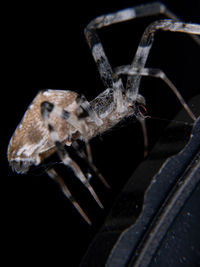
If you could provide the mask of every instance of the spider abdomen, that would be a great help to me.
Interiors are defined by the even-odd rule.
[[[38,93],[34,100],[28,108],[22,120],[16,129],[10,141],[8,148],[8,159],[10,164],[16,172],[23,173],[27,172],[31,164],[32,165],[37,165],[46,157],[51,154],[56,150],[55,145],[51,138],[50,139],[49,131],[46,127],[43,120],[41,116],[40,107],[42,102],[47,101],[54,103],[62,108],[68,108],[72,113],[76,108],[76,104],[77,93],[71,91],[53,90],[46,90]],[[54,127],[58,133],[60,140],[64,141],[69,142],[69,138],[76,130],[68,124],[62,118],[56,117],[52,115],[52,119],[54,123]]]

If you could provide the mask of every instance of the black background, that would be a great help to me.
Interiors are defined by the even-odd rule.
[[[3,75],[1,95],[1,117],[2,121],[1,132],[1,159],[2,205],[3,214],[2,219],[3,246],[8,264],[12,259],[16,263],[28,265],[31,261],[36,264],[41,263],[54,263],[60,267],[62,262],[67,266],[77,266],[95,234],[105,219],[116,197],[131,174],[143,158],[143,140],[140,125],[129,120],[122,127],[118,127],[102,136],[91,141],[94,160],[99,169],[110,183],[111,189],[107,190],[95,177],[92,182],[106,209],[102,212],[83,187],[66,169],[65,180],[82,206],[93,222],[93,226],[89,227],[81,218],[61,192],[54,182],[44,173],[44,169],[24,175],[16,175],[7,164],[6,151],[9,140],[28,106],[39,90],[46,88],[57,89],[67,89],[82,93],[90,100],[103,90],[103,86],[83,33],[84,28],[95,16],[150,1],[126,1],[118,2],[112,1],[62,3],[43,4],[35,2],[27,4],[11,4],[4,7],[4,14],[2,35]],[[199,92],[199,69],[200,55],[198,47],[187,35],[162,32],[157,34],[147,66],[161,68],[176,85],[186,100]],[[141,36],[147,25],[156,19],[151,17],[108,27],[99,31],[107,55],[112,65],[117,66],[130,63],[133,57]],[[148,129],[151,148],[167,123],[180,108],[178,101],[161,81],[150,78],[143,78],[141,93],[147,98],[147,109],[152,118],[148,120]],[[185,21],[200,23],[199,9],[200,3],[194,1],[164,1],[171,10]]]

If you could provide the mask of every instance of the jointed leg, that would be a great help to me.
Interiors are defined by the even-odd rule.
[[[170,88],[176,96],[188,114],[192,119],[193,120],[195,121],[196,119],[195,115],[193,113],[181,95],[178,90],[175,86],[169,79],[163,71],[159,69],[149,68],[138,69],[133,67],[129,65],[125,66],[123,66],[116,68],[116,73],[119,75],[125,74],[126,75],[133,76],[137,75],[142,76],[150,76],[162,79]]]
[[[87,99],[82,95],[78,97],[77,100],[76,100],[79,105],[80,110],[79,111],[78,117],[79,119],[84,118],[88,116],[92,119],[91,120],[95,122],[97,126],[101,126],[103,122],[102,121],[98,116],[95,111],[91,108],[90,104],[87,100]]]
[[[149,26],[148,26],[143,35],[135,56],[131,66],[133,68],[141,70],[143,69],[145,65],[151,48],[154,40],[154,36],[157,30],[158,31],[159,30],[175,32],[180,32],[190,34],[200,35],[200,25],[187,23],[177,22],[170,20],[160,20],[153,23]],[[138,93],[140,84],[141,76],[145,74],[140,74],[137,72],[134,76],[130,77],[128,77],[127,86],[127,99],[131,99],[135,97]],[[177,93],[176,94],[180,101],[180,98]],[[191,114],[190,115],[192,118]]]
[[[86,130],[87,126],[84,121],[85,117],[89,116],[92,121],[98,126],[99,126],[103,123],[96,113],[91,107],[89,102],[88,102],[84,96],[80,96],[78,100],[77,98],[77,103],[79,106],[77,113],[78,118],[74,115],[73,115],[59,107],[55,106],[52,104],[47,102],[45,106],[45,101],[43,104],[44,110],[42,111],[44,116],[46,111],[47,115],[46,113],[47,120],[48,120],[49,113],[52,112],[58,117],[64,118],[63,119],[70,124],[80,132],[86,145],[87,157],[83,151],[78,153],[80,157],[82,157],[87,163],[94,171],[107,188],[111,187],[109,185],[103,176],[98,170],[96,166],[94,164],[92,160],[92,155],[89,143],[89,141],[87,138]],[[52,106],[52,110],[48,111],[48,106]],[[55,132],[53,132],[53,137],[54,139],[56,135],[57,136]],[[75,142],[73,142],[73,146],[77,146]],[[45,122],[48,124],[47,121]]]
[[[88,159],[88,158],[84,152],[85,151],[81,151],[78,149],[78,145],[76,141],[74,141],[72,145],[76,150],[78,155],[87,162],[87,163],[94,172],[95,172],[102,182],[107,188],[110,188],[110,186],[103,176],[99,171],[95,165],[94,165],[92,161],[91,163]]]
[[[80,120],[80,124],[82,123],[82,133],[86,146],[87,154],[88,158],[88,162],[93,165],[92,160],[92,154],[88,138],[87,139],[86,128],[87,126],[83,123],[85,122],[81,122],[81,119],[83,119],[89,116],[92,121],[98,126],[102,125],[103,122],[102,121],[98,116],[96,112],[91,108],[90,104],[87,100],[82,94],[77,100],[78,105],[79,103],[79,108],[77,112],[78,118]]]
[[[92,52],[93,57],[96,63],[102,80],[106,88],[114,88],[114,101],[116,104],[118,112],[123,112],[123,99],[122,92],[125,91],[122,81],[117,76],[113,71],[104,51],[102,44],[97,33],[97,29],[114,24],[141,17],[163,14],[167,17],[176,21],[181,21],[177,16],[167,9],[165,5],[159,2],[150,3],[122,10],[112,13],[100,16],[96,18],[89,23],[85,29],[85,35],[90,48]],[[135,77],[128,77],[126,89],[128,90],[127,97],[129,97],[129,92],[131,101],[134,94],[134,89],[135,87],[135,96],[137,95],[140,81],[140,77],[139,76]],[[192,36],[199,44],[200,41],[192,35]],[[133,67],[137,67],[137,62],[133,63]],[[149,54],[148,48],[146,48],[146,53]]]
[[[141,17],[150,16],[161,14],[163,14],[167,17],[175,20],[179,20],[175,15],[166,8],[166,6],[159,2],[155,2],[130,8],[129,8],[112,13],[100,16],[96,18],[89,23],[85,29],[85,35],[90,48],[92,50],[92,54],[97,65],[101,77],[104,84],[106,88],[115,88],[115,83],[117,80],[117,78],[113,71],[111,66],[106,56],[101,42],[99,38],[96,30],[103,27],[133,19]]]
[[[137,120],[139,120],[142,130],[143,136],[144,152],[144,159],[148,154],[148,141],[147,130],[145,120],[145,118],[140,118]]]
[[[53,180],[57,181],[61,188],[64,195],[69,199],[72,204],[77,210],[89,225],[91,225],[91,221],[74,198],[69,190],[65,184],[63,180],[57,173],[54,169],[49,169],[48,171],[47,169],[47,173]]]
[[[48,110],[47,110],[49,106],[53,105],[53,107],[51,111],[49,111],[49,112],[53,112],[57,117],[61,117],[69,123],[80,132],[86,145],[87,155],[87,157],[83,152],[79,152],[79,156],[86,160],[87,164],[96,172],[98,176],[105,185],[105,186],[109,188],[110,187],[106,180],[93,163],[92,159],[92,155],[89,143],[89,141],[87,138],[86,130],[87,126],[84,121],[84,120],[88,115],[92,121],[98,126],[99,126],[103,123],[96,113],[91,107],[89,102],[88,102],[84,96],[80,96],[78,100],[77,98],[77,103],[79,106],[77,113],[77,118],[76,116],[71,114],[65,110],[50,103],[47,103],[47,108],[43,102],[43,107],[45,107],[45,109],[43,113],[47,112],[47,116],[48,118]],[[74,141],[73,146],[77,145]]]
[[[84,185],[90,192],[100,207],[103,208],[103,206],[95,192],[87,179],[84,175],[79,167],[69,156],[66,150],[63,145],[59,139],[58,135],[54,130],[54,128],[49,119],[49,116],[52,111],[54,107],[54,105],[48,102],[43,102],[41,105],[41,110],[42,116],[47,127],[48,127],[51,138],[53,142],[54,142],[58,152],[59,156],[64,164],[68,166],[73,170],[75,174]]]

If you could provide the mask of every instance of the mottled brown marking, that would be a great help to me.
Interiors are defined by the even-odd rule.
[[[53,142],[50,137],[48,129],[45,127],[44,122],[41,116],[40,106],[43,101],[48,101],[53,103],[65,109],[74,102],[77,96],[75,92],[70,91],[52,90],[48,90],[39,92],[27,110],[21,122],[16,129],[10,141],[8,149],[8,159],[11,165],[13,161],[17,161],[30,160],[32,164],[38,164],[44,158],[43,154],[48,155],[52,154],[55,150],[55,146]],[[51,115],[54,123],[54,127],[59,136],[61,141],[67,140],[70,134],[75,132],[75,129],[68,124],[61,118],[56,117]],[[24,152],[22,149],[24,146]]]

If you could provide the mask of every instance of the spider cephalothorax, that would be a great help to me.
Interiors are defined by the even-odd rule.
[[[141,122],[144,134],[145,146],[147,148],[147,140],[144,121],[144,117],[138,106],[145,106],[145,100],[139,93],[140,81],[142,76],[150,76],[161,78],[168,85],[178,98],[191,118],[195,121],[195,116],[183,99],[179,92],[173,84],[160,69],[144,68],[154,40],[155,33],[159,30],[166,31],[186,33],[192,35],[200,35],[200,25],[180,22],[175,15],[170,12],[162,3],[157,2],[117,11],[112,14],[102,15],[91,21],[85,29],[86,38],[90,47],[101,77],[106,89],[92,101],[88,102],[84,96],[80,96],[75,92],[67,90],[47,90],[39,92],[27,110],[22,120],[10,141],[8,149],[8,160],[15,171],[21,173],[26,173],[32,165],[38,165],[46,158],[56,151],[64,164],[69,166],[73,170],[75,174],[91,193],[101,208],[104,208],[90,184],[89,180],[77,164],[70,157],[65,146],[73,146],[76,150],[77,146],[76,139],[82,139],[86,145],[86,154],[82,151],[77,150],[78,155],[86,160],[90,167],[97,173],[104,184],[108,187],[109,185],[93,163],[89,142],[90,139],[116,125],[120,120],[133,115]],[[97,34],[96,30],[102,27],[144,16],[162,14],[166,15],[169,19],[157,21],[148,26],[143,35],[131,65],[120,66],[113,70],[106,56],[100,40]],[[90,220],[72,196],[62,179],[52,167],[46,171],[49,176],[57,181],[61,186],[63,192],[70,200],[86,221],[91,224]],[[121,79],[120,75],[126,75],[126,85]],[[194,37],[195,41],[200,44],[199,38]]]

